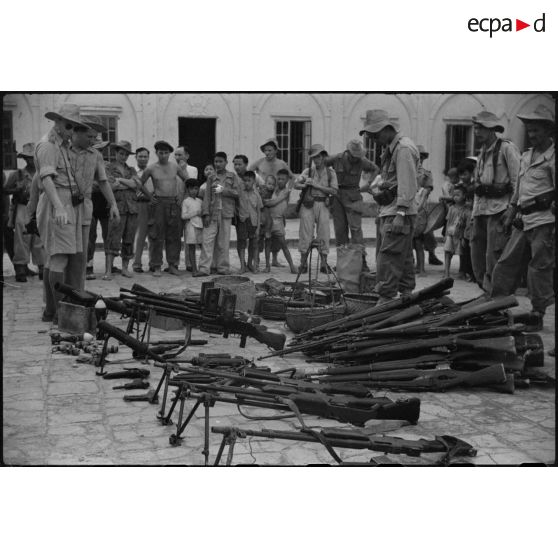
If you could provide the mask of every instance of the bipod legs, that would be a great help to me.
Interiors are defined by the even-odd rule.
[[[157,418],[161,420],[165,420],[165,412],[166,404],[168,393],[168,383],[170,379],[170,375],[173,369],[173,365],[168,364],[164,366],[163,373],[156,389],[154,400],[158,395],[160,390],[164,383],[163,401],[161,408],[157,414]],[[171,422],[167,424],[172,424]]]
[[[100,370],[95,372],[97,376],[102,376],[106,373],[104,369],[106,362],[105,363],[107,353],[109,338],[111,337],[107,334],[105,334],[104,337],[103,347],[100,355],[95,363],[96,365],[100,366]]]
[[[215,402],[215,398],[213,394],[207,393],[203,393],[198,397],[196,402],[190,411],[184,422],[182,422],[185,401],[189,395],[188,390],[180,388],[175,399],[175,403],[180,397],[181,403],[176,433],[169,437],[170,444],[174,446],[180,445],[183,438],[182,435],[200,405],[204,404],[204,448],[202,452],[206,467],[209,463],[209,430],[210,408],[214,406]],[[172,411],[172,408],[169,412],[169,418]]]
[[[229,446],[226,463],[226,466],[231,466],[233,458],[235,445],[237,440],[239,436],[239,431],[235,428],[230,428],[228,432],[223,434],[223,437],[213,466],[218,466],[225,448],[225,446]]]

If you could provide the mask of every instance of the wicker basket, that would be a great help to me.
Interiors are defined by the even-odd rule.
[[[249,312],[253,312],[255,306],[256,294],[256,288],[253,282],[248,277],[231,275],[229,276],[219,276],[213,279],[214,286],[227,289],[236,295],[236,304],[235,309],[238,311]]]
[[[302,308],[293,307],[288,305],[285,318],[287,325],[292,332],[297,333],[301,333],[310,329],[337,319],[345,315],[346,309],[345,305],[340,305],[324,307]]]
[[[345,294],[344,297],[347,308],[347,313],[350,314],[356,313],[365,310],[374,306],[377,304],[378,296],[373,294],[356,294],[352,293],[350,294]]]

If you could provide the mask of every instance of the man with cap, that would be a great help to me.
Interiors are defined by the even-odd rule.
[[[397,125],[391,121],[387,112],[380,109],[366,111],[366,123],[360,133],[369,135],[375,141],[386,147],[381,160],[381,175],[379,187],[372,190],[372,194],[379,207],[381,241],[377,255],[377,281],[375,289],[380,296],[379,304],[394,299],[398,292],[405,296],[415,289],[415,274],[413,260],[413,236],[417,211],[415,197],[417,190],[417,171],[419,160],[419,152],[413,141],[400,133]]]
[[[475,189],[473,208],[473,225],[471,239],[471,256],[474,275],[480,287],[488,292],[492,283],[492,271],[502,252],[509,237],[504,226],[504,215],[508,207],[518,177],[520,156],[517,148],[511,141],[497,137],[496,132],[503,132],[504,128],[493,113],[483,111],[472,118],[475,136],[481,146],[474,177]]]
[[[304,262],[303,256],[310,247],[314,235],[314,231],[316,227],[316,238],[318,242],[322,271],[327,271],[327,256],[329,252],[330,232],[330,212],[325,200],[330,196],[338,194],[338,183],[335,171],[325,164],[328,153],[322,144],[313,144],[309,152],[309,165],[295,181],[295,189],[302,190],[299,217],[299,249],[301,256],[301,267]],[[306,269],[300,268],[300,272],[304,273]]]
[[[350,140],[344,152],[326,158],[326,165],[333,167],[337,176],[339,190],[336,196],[332,197],[331,212],[334,223],[335,237],[337,246],[349,244],[349,230],[352,243],[362,246],[363,252],[363,269],[367,270],[366,257],[362,227],[363,198],[359,187],[362,173],[368,173],[370,185],[379,171],[377,165],[365,157],[365,152],[362,142],[358,140]]]
[[[260,146],[260,150],[264,153],[265,157],[259,159],[250,165],[249,169],[257,173],[263,180],[265,182],[267,176],[272,175],[277,179],[277,171],[280,169],[285,169],[289,171],[291,179],[294,177],[286,162],[277,158],[278,146],[277,141],[273,138],[269,138]]]
[[[527,280],[529,295],[532,305],[532,320],[528,327],[529,331],[540,331],[543,327],[543,317],[548,306],[554,303],[553,279],[555,263],[555,205],[556,193],[554,128],[555,120],[554,113],[543,105],[539,105],[533,112],[516,116],[524,122],[529,140],[532,146],[521,157],[519,176],[511,201],[511,205],[505,213],[504,226],[510,228],[513,221],[514,225],[511,237],[493,270],[491,296],[496,297],[513,294],[518,286],[523,272],[524,261],[528,258]]]
[[[121,255],[122,261],[122,276],[127,277],[133,277],[128,268],[134,253],[134,243],[137,225],[137,194],[140,184],[135,168],[127,165],[128,156],[134,153],[130,142],[124,140],[112,144],[117,160],[108,164],[106,170],[109,183],[113,191],[120,216],[119,221],[109,221],[107,241],[105,245],[106,264],[103,279],[107,280],[111,279],[114,257]]]
[[[133,271],[136,273],[143,273],[142,262],[142,255],[148,235],[149,203],[149,199],[140,190],[137,195],[138,209],[138,213],[137,228],[135,244],[135,255],[133,265]],[[148,165],[150,153],[148,149],[144,147],[136,148],[135,156],[137,164],[136,171],[138,178],[141,178]],[[148,244],[149,264],[149,268],[152,269],[152,250],[151,241],[149,240]],[[153,186],[151,180],[146,185],[150,193],[153,193]]]
[[[165,140],[158,140],[154,146],[158,161],[147,167],[141,177],[141,190],[150,201],[148,228],[148,232],[152,248],[152,256],[153,276],[161,277],[161,269],[163,262],[163,245],[165,249],[169,273],[179,275],[178,268],[180,257],[182,228],[181,205],[184,186],[178,187],[177,176],[184,182],[188,179],[188,175],[174,162],[168,160],[174,148]],[[151,178],[153,185],[153,192],[149,191],[145,184]]]
[[[36,231],[36,222],[32,220],[27,208],[31,190],[31,186],[35,172],[34,155],[35,143],[26,143],[16,157],[25,160],[25,167],[17,170],[10,175],[4,189],[4,194],[12,194],[12,203],[8,225],[14,232],[14,253],[12,261],[16,273],[15,277],[17,282],[27,282],[27,276],[35,276],[37,274],[28,267],[31,255],[35,264],[39,269],[39,278],[43,280],[43,275],[45,260],[45,254],[42,242]]]
[[[82,237],[83,205],[84,198],[76,182],[74,170],[71,165],[69,141],[75,127],[88,128],[80,116],[80,109],[76,104],[63,104],[58,112],[47,112],[46,118],[54,121],[54,126],[37,144],[35,150],[35,165],[41,193],[37,204],[37,224],[46,254],[45,270],[43,279],[46,305],[42,320],[57,322],[57,307],[62,295],[55,290],[55,284],[65,282],[65,271],[78,260],[82,262],[83,256],[84,242]],[[79,284],[71,284],[75,289],[79,288]]]
[[[277,157],[278,148],[278,144],[275,138],[269,138],[260,146],[260,150],[264,153],[265,157],[259,159],[250,165],[249,169],[257,173],[256,181],[265,183],[268,176],[273,175],[277,180],[277,173],[280,169],[284,169],[288,171],[290,180],[295,178],[287,163]],[[280,249],[275,237],[272,237],[271,242],[272,261],[271,265],[275,267],[283,267],[278,260],[278,253]],[[241,182],[240,187],[243,187]]]
[[[74,170],[76,183],[84,198],[83,202],[82,235],[84,246],[80,261],[77,257],[70,263],[66,270],[66,283],[79,285],[78,290],[84,290],[86,276],[87,258],[89,250],[90,230],[93,219],[93,188],[97,188],[103,198],[105,207],[109,207],[108,214],[109,228],[120,219],[116,201],[107,179],[105,164],[100,151],[93,147],[97,140],[98,133],[106,130],[94,116],[84,118],[84,122],[90,127],[74,127],[71,144],[69,152],[71,165]]]

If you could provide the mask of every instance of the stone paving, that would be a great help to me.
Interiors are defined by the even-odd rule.
[[[4,255],[3,324],[3,460],[8,465],[30,465],[131,464],[144,465],[203,464],[203,406],[185,432],[182,446],[171,447],[168,437],[175,432],[175,426],[161,426],[155,417],[158,407],[144,402],[125,403],[122,399],[123,392],[111,390],[113,386],[129,380],[106,381],[96,375],[92,365],[76,363],[76,357],[52,353],[48,325],[41,322],[42,285],[35,277],[26,284],[15,283],[11,264]],[[421,394],[421,415],[418,425],[412,426],[390,421],[369,421],[368,426],[376,431],[413,439],[444,434],[457,435],[478,449],[478,457],[461,460],[479,464],[515,464],[529,462],[553,463],[555,458],[555,388],[531,387],[509,395],[490,391],[468,390]],[[254,438],[237,441],[233,464],[289,465],[332,464],[333,460],[321,445]],[[86,289],[105,295],[117,295],[119,287],[138,282],[155,291],[179,291],[188,287],[199,291],[201,280],[184,273],[179,277],[167,276],[157,279],[146,273],[127,279],[118,275],[111,281],[87,281]],[[279,430],[295,429],[298,425],[296,419],[268,420],[261,418],[278,412],[249,408],[244,409],[245,414],[258,415],[258,420],[245,419],[232,405],[218,403],[211,410],[210,425]],[[268,353],[265,347],[250,339],[245,349],[239,348],[237,339],[204,334],[194,329],[193,338],[209,338],[209,345],[190,348],[186,355],[194,356],[201,352],[227,352],[252,359]],[[386,456],[368,451],[338,450],[346,461],[365,462],[374,457],[385,463],[434,463],[439,455],[426,455],[421,458]],[[299,353],[263,361],[274,370],[293,366],[311,373],[322,365],[306,364]],[[480,295],[477,286],[457,280],[451,295],[458,302]],[[553,305],[548,311],[542,336],[547,350],[554,346],[554,309]],[[427,266],[427,277],[417,279],[417,289],[441,279],[440,268]],[[272,276],[280,280],[294,280],[284,269],[273,268],[273,273],[252,276],[258,282]],[[312,426],[340,426],[335,422],[308,416],[306,423]],[[214,460],[221,437],[210,435],[210,462]],[[544,371],[555,377],[555,361],[546,355]],[[121,352],[108,356],[112,361],[130,356],[130,350],[121,346]],[[150,382],[156,385],[162,369],[151,366]],[[101,273],[103,254],[98,251],[95,257],[95,271]],[[529,301],[519,295],[519,311],[529,309]],[[158,338],[176,338],[176,332],[157,331]],[[109,367],[113,371],[134,364],[130,362]],[[284,328],[280,322],[266,322],[269,327]],[[413,394],[386,393],[394,398]],[[231,257],[232,266],[238,268],[238,258]],[[370,262],[374,248],[368,248]],[[335,254],[332,250],[331,263],[335,264]]]

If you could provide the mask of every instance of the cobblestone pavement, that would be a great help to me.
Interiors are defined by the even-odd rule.
[[[92,365],[77,364],[72,356],[52,353],[48,325],[41,322],[42,285],[35,277],[26,284],[15,283],[11,264],[4,255],[5,284],[3,292],[3,457],[6,464],[143,464],[155,465],[172,464],[203,465],[203,407],[185,431],[182,447],[171,447],[168,437],[176,431],[174,426],[161,426],[155,417],[158,407],[142,402],[124,403],[121,392],[111,388],[122,380],[106,381],[96,376]],[[392,435],[414,439],[444,434],[460,437],[478,449],[478,456],[468,461],[478,464],[515,464],[525,462],[553,462],[555,458],[555,393],[553,388],[529,387],[510,395],[489,391],[471,390],[421,394],[421,417],[416,427],[398,423],[370,421],[368,425]],[[237,441],[234,463],[295,465],[334,463],[322,445],[253,438]],[[151,289],[170,292],[189,287],[199,291],[201,280],[184,273],[179,277],[167,276],[157,279],[145,272],[127,280],[119,275],[111,281],[87,281],[86,289],[105,295],[117,295],[119,287],[138,282]],[[218,402],[211,410],[210,425],[283,430],[296,428],[297,420],[249,420],[241,416],[235,407]],[[209,335],[209,345],[191,348],[187,354],[193,356],[201,352],[228,352],[250,358],[266,354],[268,349],[249,338],[246,349],[239,348],[238,339]],[[339,455],[349,461],[363,462],[379,456],[387,463],[433,463],[439,455],[416,458],[383,456],[368,451],[340,450]],[[309,372],[319,367],[305,363],[299,354],[263,361],[274,370],[293,366]],[[480,295],[477,286],[457,280],[451,295],[458,302]],[[554,309],[553,305],[548,311],[542,336],[547,350],[554,346]],[[439,267],[427,266],[428,277],[417,278],[417,289],[436,282],[443,276]],[[284,269],[273,268],[273,273],[253,276],[257,282],[272,276],[280,280],[294,280]],[[317,426],[340,426],[336,422],[309,417],[306,424]],[[221,439],[215,435],[210,436],[210,463],[215,456]],[[554,359],[546,355],[544,371],[555,376]],[[161,375],[161,368],[151,367],[150,383],[155,384]],[[244,413],[261,416],[277,412],[248,408]],[[98,251],[95,257],[95,269],[100,277],[103,255]],[[529,310],[528,299],[519,295],[519,310]],[[120,359],[130,355],[129,349],[122,347],[121,353],[109,356]],[[176,332],[158,332],[162,338],[176,337]],[[194,330],[192,338],[207,338],[207,334]],[[269,321],[268,326],[282,328],[283,324]],[[406,393],[388,394],[395,398],[406,397]],[[368,248],[369,262],[373,260],[373,248]],[[233,268],[239,265],[231,250]],[[335,264],[334,249],[329,260]]]

